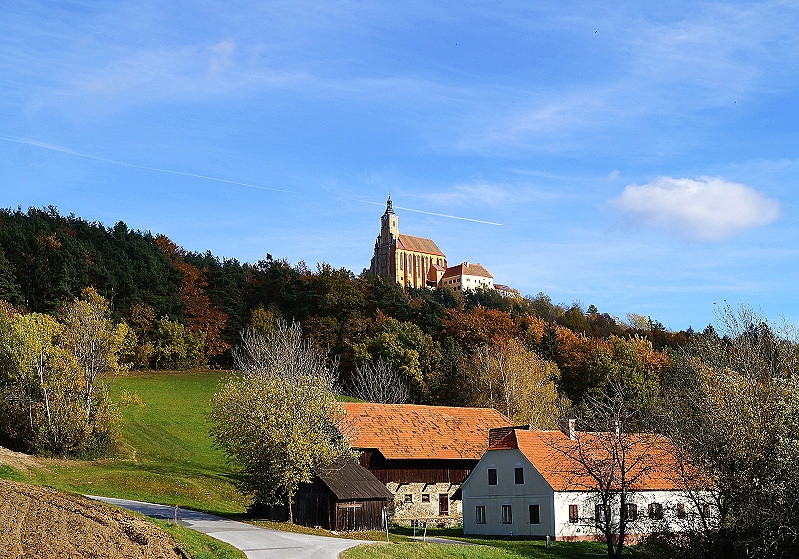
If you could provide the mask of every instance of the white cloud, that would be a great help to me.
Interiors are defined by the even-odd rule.
[[[780,206],[778,202],[747,186],[712,177],[701,177],[697,180],[685,178],[660,177],[645,185],[628,185],[620,197],[613,201],[612,205],[635,220],[646,225],[676,232],[688,238],[703,240],[717,240],[727,238],[748,229],[769,224],[779,217]]]

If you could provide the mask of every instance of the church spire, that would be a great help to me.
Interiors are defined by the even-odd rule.
[[[390,192],[389,191],[387,202],[386,214],[394,214],[393,205],[390,194]]]

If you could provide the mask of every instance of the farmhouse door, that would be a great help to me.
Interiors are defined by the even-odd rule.
[[[449,499],[448,494],[439,494],[439,516],[449,516]]]

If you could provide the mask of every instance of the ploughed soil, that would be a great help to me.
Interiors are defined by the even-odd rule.
[[[0,479],[0,559],[13,558],[37,558],[82,559],[86,558],[121,559],[185,559],[189,557],[168,534],[149,522],[106,504],[47,488],[14,482]]]

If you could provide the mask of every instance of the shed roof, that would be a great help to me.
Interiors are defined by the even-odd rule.
[[[370,472],[358,464],[347,462],[335,464],[319,470],[316,475],[333,493],[340,500],[377,499],[393,499],[393,494]]]
[[[519,449],[555,491],[583,491],[595,488],[598,483],[589,474],[584,464],[592,461],[597,465],[593,470],[600,471],[602,462],[610,455],[610,447],[623,448],[626,454],[626,463],[630,465],[627,475],[631,490],[676,490],[681,488],[676,461],[676,452],[669,440],[660,435],[648,433],[626,434],[619,438],[615,433],[601,432],[578,432],[574,441],[560,431],[521,430],[516,429],[491,444],[489,451]]]
[[[386,459],[464,459],[479,460],[487,448],[489,429],[512,425],[507,418],[494,409],[416,405],[406,404],[345,403],[346,416],[342,421],[342,429],[355,449],[377,449]]]

